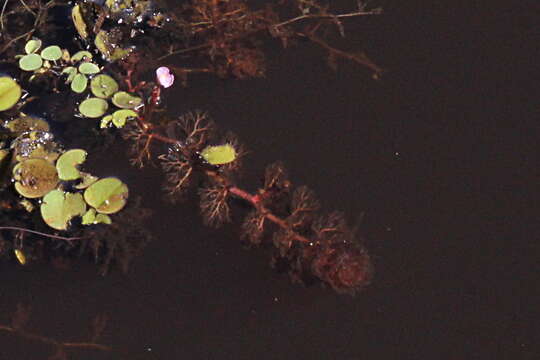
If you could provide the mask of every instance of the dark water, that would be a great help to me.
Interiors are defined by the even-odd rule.
[[[220,126],[235,132],[251,152],[246,161],[242,185],[253,191],[266,164],[279,159],[285,162],[296,185],[307,184],[318,193],[325,210],[342,209],[352,222],[365,213],[360,229],[376,262],[374,284],[355,297],[342,296],[316,286],[304,288],[271,271],[266,251],[242,249],[237,237],[238,229],[235,225],[216,231],[202,226],[194,201],[174,207],[162,201],[160,172],[156,170],[139,171],[128,166],[120,145],[101,169],[120,176],[156,213],[148,225],[156,237],[126,276],[115,271],[102,279],[91,264],[82,263],[67,272],[45,268],[2,265],[0,320],[5,323],[18,301],[33,306],[31,330],[66,340],[83,339],[92,317],[105,312],[110,320],[101,342],[127,349],[131,359],[537,359],[538,330],[532,309],[538,309],[538,235],[538,226],[525,228],[533,213],[526,209],[534,204],[526,189],[534,167],[533,120],[526,108],[533,94],[521,72],[506,65],[518,60],[521,70],[532,66],[534,60],[517,56],[515,52],[531,33],[526,16],[514,19],[516,8],[497,9],[451,6],[443,8],[387,3],[384,17],[351,21],[347,40],[335,44],[365,50],[390,71],[377,83],[364,69],[345,63],[336,74],[326,67],[321,51],[306,43],[283,53],[273,46],[266,80],[224,81],[198,77],[188,89],[175,88],[168,95],[173,112],[207,109]],[[49,348],[0,334],[0,359],[47,359]],[[105,353],[75,352],[72,359],[119,359],[124,357]],[[520,219],[517,229],[511,219]]]

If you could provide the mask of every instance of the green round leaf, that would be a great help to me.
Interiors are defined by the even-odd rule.
[[[22,92],[21,87],[12,78],[8,77],[0,77],[0,111],[4,111],[9,109],[13,107],[17,103],[21,96]]]
[[[68,74],[67,80],[66,81],[67,83],[71,83],[74,79],[77,74],[78,73],[76,68],[72,66],[68,66],[70,67],[67,67],[62,70],[62,74]]]
[[[73,79],[71,83],[71,90],[77,93],[83,93],[86,89],[88,84],[88,80],[86,76],[82,74],[76,74]]]
[[[80,178],[81,174],[77,168],[77,166],[81,164],[86,160],[87,152],[81,149],[72,149],[62,154],[58,159],[56,163],[56,168],[58,172],[58,175],[61,180],[74,180]]]
[[[121,109],[123,110],[118,110],[113,113],[112,116],[112,121],[114,125],[118,128],[120,128],[124,126],[129,118],[137,118],[138,114],[134,111],[130,109]]]
[[[84,198],[87,204],[95,208],[99,213],[110,214],[118,212],[125,206],[128,195],[128,186],[118,179],[116,178],[110,177],[99,180],[87,188],[84,193]]]
[[[29,198],[37,198],[41,197],[56,187],[59,180],[55,166],[45,159],[39,158],[31,158],[18,163],[13,170],[13,176],[15,181],[15,188],[20,195]]]
[[[94,77],[91,81],[91,90],[94,95],[100,98],[108,98],[118,91],[118,83],[111,77],[107,75],[101,74],[103,75],[98,75]]]
[[[80,61],[86,59],[92,59],[93,55],[89,51],[83,50],[76,52],[71,58],[71,61],[74,62]]]
[[[42,217],[46,224],[55,229],[60,230],[66,230],[69,222],[74,216],[83,215],[86,211],[86,205],[81,194],[79,193],[65,193],[59,190],[53,190],[44,196],[43,201],[40,208]]]
[[[25,71],[33,71],[38,69],[42,67],[43,62],[42,58],[39,55],[35,54],[28,54],[19,59],[19,68]]]
[[[25,46],[25,50],[26,54],[31,54],[36,52],[40,49],[42,44],[41,40],[37,39],[33,39],[29,41],[28,41]]]
[[[232,162],[236,159],[236,152],[233,146],[229,144],[214,146],[209,146],[204,149],[201,153],[201,155],[206,161],[212,165],[219,165],[226,164]]]
[[[113,104],[116,106],[120,108],[129,109],[133,109],[140,105],[142,103],[142,99],[126,92],[122,91],[115,93],[112,99]]]
[[[41,57],[46,60],[53,61],[54,61],[58,60],[62,58],[63,53],[60,47],[55,45],[54,45],[44,48],[41,52]]]
[[[79,109],[80,113],[89,118],[94,118],[101,117],[106,112],[108,108],[108,104],[105,100],[98,98],[90,98],[85,100],[79,105]]]
[[[80,73],[89,75],[90,74],[95,74],[100,72],[101,71],[99,67],[95,64],[90,62],[82,62],[84,63],[80,64],[78,69]]]

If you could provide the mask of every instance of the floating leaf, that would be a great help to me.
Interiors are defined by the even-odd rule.
[[[74,180],[80,178],[81,174],[77,168],[77,166],[81,164],[86,160],[87,152],[81,149],[72,149],[62,154],[58,159],[56,163],[56,168],[58,172],[58,175],[61,180]]]
[[[131,49],[124,49],[119,47],[119,45],[112,42],[107,31],[101,30],[96,36],[94,43],[97,49],[101,52],[104,57],[110,61],[115,61],[120,60],[124,58],[130,54]]]
[[[21,96],[22,92],[21,88],[12,78],[8,77],[0,77],[0,111],[4,111],[9,109],[13,107],[17,103]]]
[[[112,116],[112,121],[114,125],[118,128],[120,128],[124,126],[129,118],[137,118],[138,116],[137,112],[134,111],[130,109],[121,109],[123,110],[118,110],[113,113]]]
[[[39,69],[43,65],[43,61],[41,57],[37,54],[28,54],[19,59],[19,68],[25,71],[33,71]]]
[[[208,146],[201,152],[201,156],[209,163],[212,165],[219,165],[226,164],[232,162],[236,159],[236,152],[233,146],[229,144],[214,146]]]
[[[70,60],[70,55],[68,50],[67,49],[63,49],[62,52],[62,57],[61,59],[66,62],[69,62]]]
[[[71,83],[71,90],[77,93],[83,93],[86,89],[88,84],[88,80],[86,76],[83,74],[76,74],[73,79]]]
[[[36,52],[40,49],[42,44],[41,40],[37,39],[33,39],[29,41],[28,41],[25,46],[25,50],[26,54],[31,54]]]
[[[78,184],[74,186],[77,189],[85,189],[97,181],[99,178],[88,173],[82,172],[80,172],[81,178],[82,181]]]
[[[67,67],[62,70],[62,74],[68,74],[67,80],[66,81],[67,83],[71,83],[74,79],[78,72],[77,73],[77,68],[70,66],[68,67]]]
[[[107,115],[103,117],[100,123],[100,128],[105,128],[109,127],[112,121],[113,117],[112,115]]]
[[[55,163],[53,162],[59,157],[59,153],[56,152],[49,148],[47,148],[41,144],[40,144],[25,158],[30,158],[34,159],[35,158],[43,159],[51,163]],[[19,156],[17,158],[19,161]]]
[[[88,31],[87,27],[80,4],[78,4],[72,8],[72,19],[76,29],[80,36],[85,40],[88,36]]]
[[[94,95],[100,98],[108,98],[118,91],[118,83],[110,76],[102,74],[103,75],[98,75],[94,77],[91,81],[91,90]]]
[[[5,124],[5,127],[11,131],[14,136],[18,136],[25,132],[32,131],[43,131],[47,132],[50,130],[49,125],[46,121],[40,118],[25,115],[21,114],[22,115],[18,118],[10,121]]]
[[[140,105],[142,103],[142,99],[131,94],[127,92],[121,91],[116,93],[115,93],[112,99],[113,104],[116,106],[120,108],[129,109],[133,109]]]
[[[99,180],[87,188],[84,193],[84,198],[87,203],[101,213],[110,214],[118,212],[125,206],[128,195],[128,186],[118,179],[116,178],[110,177]]]
[[[84,63],[80,64],[78,70],[83,74],[87,74],[87,75],[91,74],[95,74],[100,72],[101,71],[99,67],[95,64],[90,62],[82,62]]]
[[[83,50],[76,52],[71,58],[71,61],[74,62],[81,61],[87,59],[92,59],[93,55],[89,51]]]
[[[94,118],[101,117],[106,112],[108,108],[108,104],[105,100],[98,98],[90,98],[83,101],[79,106],[79,111],[86,117],[90,118]]]
[[[55,229],[60,230],[66,230],[69,222],[74,216],[83,215],[86,211],[86,205],[81,194],[79,193],[66,193],[60,190],[53,190],[44,196],[43,201],[40,208],[42,217],[46,224]]]
[[[43,196],[56,187],[59,180],[55,166],[46,160],[39,158],[31,158],[18,163],[13,170],[13,174],[15,182],[15,188],[20,195],[29,198],[38,198]]]
[[[89,225],[94,223],[96,215],[96,212],[94,208],[91,208],[86,211],[86,212],[82,217],[82,222],[80,222],[84,225]]]
[[[41,57],[46,60],[53,61],[54,61],[58,60],[62,58],[63,53],[60,47],[56,45],[52,45],[45,48],[41,51]]]
[[[112,222],[111,218],[108,215],[99,213],[96,214],[96,210],[94,208],[90,208],[84,215],[82,218],[82,224],[84,225],[99,224],[97,223],[111,224]]]

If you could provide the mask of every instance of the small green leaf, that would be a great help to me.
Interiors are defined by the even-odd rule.
[[[80,64],[78,69],[80,73],[89,75],[98,73],[101,71],[99,67],[95,64],[90,62],[82,62],[84,63]]]
[[[70,66],[68,67],[67,67],[62,70],[62,74],[68,74],[68,76],[66,82],[67,83],[71,83],[77,74],[78,73],[76,68],[71,66]]]
[[[79,109],[80,113],[89,118],[95,118],[100,117],[104,115],[108,108],[108,104],[105,100],[98,98],[90,98],[85,100],[79,105]]]
[[[102,213],[98,213],[95,218],[95,223],[112,224],[112,222],[111,218],[107,215]]]
[[[91,208],[86,211],[86,212],[82,217],[82,222],[80,222],[84,225],[87,225],[94,224],[94,223],[96,216],[96,212],[94,208]]]
[[[76,167],[81,164],[86,160],[87,152],[81,149],[73,149],[67,151],[61,155],[58,159],[56,163],[56,168],[58,172],[58,175],[61,180],[73,180],[77,179],[81,177],[81,173]]]
[[[112,121],[113,117],[112,115],[107,115],[103,117],[100,123],[100,128],[105,128],[109,127]]]
[[[62,58],[63,53],[60,47],[55,45],[54,45],[44,48],[41,52],[41,57],[46,60],[53,61],[54,61],[58,60]]]
[[[73,79],[71,83],[71,90],[77,93],[83,93],[86,89],[88,84],[88,80],[86,76],[82,74],[76,74]]]
[[[130,109],[121,109],[123,110],[118,110],[113,113],[112,116],[112,121],[114,125],[118,128],[120,128],[124,126],[129,118],[137,118],[138,116],[137,112],[134,111]]]
[[[219,165],[226,164],[232,162],[236,159],[236,152],[233,146],[229,144],[214,146],[208,146],[201,152],[201,156],[209,163],[212,165]]]
[[[43,65],[43,61],[41,57],[37,54],[28,54],[19,59],[19,66],[21,70],[28,71],[33,71],[39,69]]]
[[[142,103],[142,99],[131,94],[127,92],[121,91],[116,93],[115,93],[112,99],[113,104],[116,106],[120,108],[129,109],[133,109],[140,105]]]
[[[103,75],[98,75],[94,77],[91,81],[91,90],[94,95],[100,98],[108,98],[118,91],[118,83],[110,76],[102,74]]]
[[[27,198],[38,198],[43,196],[56,187],[59,180],[55,166],[45,159],[39,158],[31,158],[18,163],[13,169],[13,177],[15,181],[15,188],[18,193]]]
[[[107,224],[111,224],[112,222],[111,218],[108,215],[99,213],[96,214],[96,210],[93,208],[91,208],[83,215],[82,220],[82,224],[85,225],[89,225],[101,223]]]
[[[81,50],[76,53],[71,57],[71,61],[74,62],[81,61],[85,59],[92,59],[93,55],[90,52],[85,50]]]
[[[88,36],[88,31],[87,26],[84,20],[82,9],[80,4],[78,4],[73,7],[72,12],[72,19],[76,29],[80,36],[85,40]]]
[[[26,54],[30,54],[34,53],[40,49],[42,44],[41,40],[37,39],[33,39],[29,41],[28,41],[25,46],[25,50]]]
[[[128,195],[128,186],[118,179],[116,178],[110,177],[99,180],[87,188],[84,193],[84,198],[87,204],[95,208],[99,213],[110,214],[118,212],[125,206]]]
[[[96,35],[95,39],[94,44],[98,50],[102,53],[102,55],[110,61],[115,61],[120,60],[126,57],[131,53],[131,49],[124,49],[120,47],[116,44],[111,41],[111,38],[107,32],[102,30]]]
[[[42,217],[46,224],[55,229],[60,230],[66,230],[69,222],[74,216],[83,215],[86,211],[86,205],[81,194],[79,193],[65,193],[60,190],[53,190],[44,196],[43,201],[40,208]]]
[[[0,111],[4,111],[9,109],[13,107],[19,100],[22,94],[21,88],[16,81],[9,77],[0,77]]]
[[[73,187],[77,189],[85,189],[97,181],[99,178],[88,173],[82,172],[80,172],[81,178],[81,182]]]

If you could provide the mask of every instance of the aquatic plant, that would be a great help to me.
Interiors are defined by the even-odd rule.
[[[317,279],[339,292],[353,293],[370,283],[373,271],[370,257],[341,212],[322,213],[313,192],[304,186],[293,187],[282,164],[277,162],[267,167],[263,183],[253,195],[236,184],[234,173],[240,172],[244,149],[230,132],[221,136],[206,112],[193,112],[170,118],[162,115],[162,93],[178,79],[185,87],[188,76],[199,72],[240,79],[264,76],[266,58],[260,39],[278,39],[286,48],[305,39],[323,49],[332,68],[336,68],[339,60],[349,60],[368,68],[377,79],[384,71],[363,53],[345,51],[333,46],[326,35],[333,31],[345,37],[345,19],[381,14],[379,9],[367,9],[363,2],[357,1],[355,10],[334,14],[330,5],[314,0],[273,1],[263,8],[253,8],[245,0],[191,0],[179,6],[176,12],[161,11],[148,1],[76,1],[70,9],[73,32],[78,35],[77,41],[61,47],[48,39],[45,29],[56,26],[47,20],[50,8],[64,5],[52,0],[45,5],[36,2],[9,5],[9,20],[0,13],[0,25],[4,30],[0,44],[0,53],[6,52],[22,72],[20,77],[0,77],[0,111],[6,111],[6,137],[0,139],[1,166],[11,168],[15,189],[23,198],[10,196],[0,210],[7,213],[12,208],[32,213],[38,204],[33,199],[43,199],[39,206],[44,224],[58,231],[69,231],[69,237],[26,228],[19,221],[0,228],[16,231],[17,235],[7,242],[17,258],[33,258],[31,245],[21,246],[21,234],[33,234],[70,244],[67,253],[77,248],[81,254],[89,249],[104,274],[115,259],[125,271],[131,259],[141,251],[148,238],[135,218],[144,214],[136,204],[127,204],[128,186],[114,177],[99,179],[80,170],[87,154],[83,149],[64,150],[55,142],[49,128],[20,112],[22,88],[36,88],[43,93],[63,94],[67,92],[78,102],[72,113],[88,119],[100,119],[95,128],[117,127],[121,135],[132,143],[132,162],[140,167],[156,158],[165,173],[165,188],[172,201],[179,200],[188,189],[196,191],[200,198],[200,210],[205,224],[216,227],[232,220],[232,203],[241,201],[251,206],[241,225],[241,237],[247,244],[272,246],[274,250],[272,263],[276,268],[288,271],[294,281],[308,282]],[[15,18],[29,14],[37,16],[31,28],[17,36],[13,29]],[[141,80],[148,68],[155,72],[155,81]],[[167,144],[167,153],[156,153],[155,143]],[[165,63],[178,54],[181,65]],[[72,56],[66,48],[78,49]],[[69,225],[74,219],[78,225],[72,229]],[[166,53],[158,54],[159,49],[166,49]],[[0,247],[7,241],[0,239]],[[196,68],[186,65],[197,63]]]

